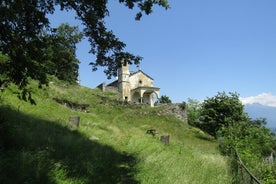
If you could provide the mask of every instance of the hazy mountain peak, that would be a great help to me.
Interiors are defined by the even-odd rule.
[[[246,104],[245,107],[245,112],[247,112],[249,116],[253,119],[262,118],[266,118],[267,120],[267,125],[269,128],[273,128],[276,129],[276,107],[265,106],[265,105],[258,103],[254,103],[250,104]]]

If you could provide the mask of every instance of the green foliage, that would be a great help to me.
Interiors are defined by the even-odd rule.
[[[164,104],[172,103],[172,102],[168,96],[164,95],[162,95],[159,100],[159,103]]]
[[[38,1],[30,3],[29,1],[19,1],[5,0],[1,1],[0,10],[0,20],[1,24],[0,39],[0,51],[9,57],[8,67],[9,69],[6,73],[11,81],[15,82],[18,86],[22,87],[27,85],[28,77],[39,80],[42,83],[46,83],[46,75],[44,74],[43,61],[45,60],[44,49],[46,45],[45,40],[41,36],[42,31],[49,23],[46,17],[46,13],[53,10],[53,5],[51,6],[46,2]]]
[[[239,150],[246,151],[246,149],[250,149],[250,152],[257,156],[258,158],[262,158],[262,156],[267,155],[269,155],[275,148],[276,150],[275,136],[270,130],[269,128],[265,127],[265,122],[262,118],[262,120],[250,120],[236,123],[232,125],[227,127],[223,127],[219,132],[219,136],[220,134],[222,138],[223,136],[223,142],[222,146],[227,146],[221,150],[226,151],[225,154],[229,154],[231,149],[229,148],[234,147]],[[260,125],[259,122],[263,122]]]
[[[72,27],[68,24],[62,24],[57,28],[55,32],[50,35],[45,35],[48,41],[48,46],[46,50],[48,57],[48,61],[46,65],[46,72],[51,75],[55,75],[58,79],[66,81],[70,83],[77,83],[79,65],[79,61],[76,57],[76,44],[82,40],[83,34],[79,31],[77,26]]]
[[[0,149],[0,183],[83,183],[150,183],[154,184],[165,183],[187,184],[192,183],[231,183],[231,177],[227,163],[227,159],[219,154],[216,141],[198,129],[187,125],[172,116],[166,116],[158,114],[162,107],[152,108],[137,108],[125,105],[119,101],[116,93],[104,93],[96,89],[90,89],[76,85],[71,85],[58,80],[54,77],[50,77],[49,88],[36,89],[37,82],[31,81],[29,87],[36,102],[36,107],[19,99],[13,94],[17,91],[16,86],[10,85],[2,94],[3,100],[0,106],[0,117],[4,117],[3,126],[0,127],[0,138],[6,142]],[[89,104],[88,113],[68,108],[64,105],[56,102],[53,98],[63,99],[80,104]],[[80,126],[73,130],[68,127],[69,116],[80,116]],[[170,145],[163,145],[158,138],[164,134],[170,134]],[[159,134],[154,137],[146,134],[147,129],[155,128]]]
[[[186,110],[187,106],[186,102],[181,102],[183,103],[179,104],[179,106],[182,110]]]
[[[188,101],[186,106],[188,117],[188,124],[194,126],[199,126],[200,122],[201,109],[201,105],[200,102],[194,99],[188,98]]]
[[[276,172],[275,167],[275,163],[274,166],[267,162],[264,162],[265,157],[269,155],[276,150],[276,139],[275,135],[271,132],[269,128],[265,127],[266,122],[265,119],[260,119],[254,120],[248,119],[248,121],[244,121],[233,124],[227,127],[224,127],[220,130],[219,135],[223,135],[221,139],[220,149],[223,154],[231,155],[232,148],[235,148],[240,155],[241,159],[251,172],[264,183],[269,183],[276,180],[275,175],[271,174]],[[238,161],[234,159],[231,161],[233,166]]]
[[[45,70],[47,65],[48,57],[45,51],[48,47],[48,39],[42,36],[45,31],[53,31],[46,14],[53,14],[58,7],[64,11],[74,11],[76,14],[76,18],[80,20],[84,26],[84,34],[89,40],[91,47],[90,53],[96,55],[96,61],[90,63],[94,71],[100,66],[106,67],[105,73],[109,78],[116,75],[119,62],[123,59],[127,60],[131,63],[138,64],[142,58],[125,51],[126,44],[121,41],[114,35],[112,31],[107,29],[105,23],[105,19],[109,14],[107,7],[108,1],[99,1],[79,0],[73,1],[69,0],[57,1],[41,0],[37,1],[21,0],[23,1],[6,0],[2,0],[0,6],[0,51],[9,57],[9,69],[6,73],[11,80],[13,82],[23,89],[28,83],[28,78],[39,80],[41,84],[47,84],[47,76]],[[153,5],[158,5],[167,9],[169,6],[167,0],[119,0],[119,3],[124,4],[127,8],[132,9],[137,5],[138,9],[136,20],[140,19],[143,13],[148,14],[152,12]]]
[[[235,93],[229,93],[229,97],[225,92],[219,93],[215,97],[209,98],[202,103],[200,128],[219,139],[220,143],[219,147],[222,154],[231,156],[230,163],[234,179],[234,183],[244,183],[243,178],[240,174],[245,175],[239,170],[237,158],[232,154],[234,148],[238,153],[242,161],[255,176],[265,183],[272,183],[276,180],[275,176],[275,164],[264,162],[264,158],[272,153],[276,151],[276,139],[275,134],[271,133],[270,129],[266,127],[266,120],[261,118],[262,119],[251,120],[245,112],[242,104],[239,99],[239,95]]]
[[[1,86],[8,83],[8,77],[6,71],[8,70],[7,65],[8,61],[9,63],[9,58],[1,52],[0,53],[0,87],[3,87]]]
[[[240,100],[239,99],[239,95],[236,93],[229,93],[229,97],[225,92],[222,92],[211,98],[208,98],[202,103],[201,118],[200,128],[207,132],[211,135],[215,137],[217,137],[217,132],[223,127],[227,127],[236,123],[244,120],[247,118],[245,113],[244,112],[244,108]]]

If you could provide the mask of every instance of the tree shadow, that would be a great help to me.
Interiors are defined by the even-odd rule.
[[[92,141],[78,132],[69,129],[56,123],[30,116],[7,107],[0,106],[0,183],[10,184],[11,183],[67,183],[112,184],[116,183],[131,184],[137,184],[141,182],[135,180],[134,176],[136,172],[135,167],[137,160],[134,156],[126,153],[120,153],[109,146]]]
[[[217,140],[215,138],[209,135],[196,134],[195,137],[196,137],[202,140],[211,142],[215,142]]]

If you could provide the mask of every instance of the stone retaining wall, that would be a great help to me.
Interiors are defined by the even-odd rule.
[[[165,107],[164,109],[159,111],[158,113],[161,115],[172,115],[184,122],[187,123],[188,121],[187,111],[186,110],[182,103],[177,103],[173,104],[162,104],[158,105],[161,106]]]

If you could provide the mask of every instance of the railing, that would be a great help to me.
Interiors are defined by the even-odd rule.
[[[246,184],[261,184],[261,181],[252,174],[249,170],[244,164],[241,159],[237,151],[233,148],[234,153],[235,157],[235,161],[237,162],[236,179],[237,180],[232,183],[241,184],[239,183]]]

